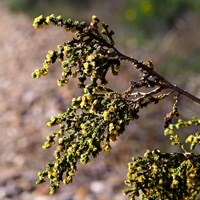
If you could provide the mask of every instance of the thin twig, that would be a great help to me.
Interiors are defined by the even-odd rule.
[[[155,94],[156,94],[162,90],[162,89],[163,88],[159,87],[157,88],[156,88],[153,90],[147,93],[145,93],[140,97],[136,98],[138,99],[133,100],[133,102],[143,101],[144,99]]]

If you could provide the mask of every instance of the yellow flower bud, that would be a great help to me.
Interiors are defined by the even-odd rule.
[[[110,119],[110,113],[108,111],[104,111],[103,116],[105,121],[109,121]]]
[[[107,154],[108,153],[111,151],[111,145],[110,147],[109,145],[105,147],[104,150]]]
[[[112,141],[116,141],[117,140],[116,135],[112,134],[110,134],[109,137]]]
[[[179,181],[175,179],[172,181],[171,188],[176,188],[178,186],[179,182]]]
[[[60,88],[61,87],[63,86],[63,83],[59,80],[58,79],[57,84]]]
[[[48,24],[50,24],[51,20],[50,22],[50,16],[47,16],[45,22]]]
[[[114,68],[116,72],[120,72],[120,68],[121,70],[120,66],[115,66]]]
[[[83,65],[85,69],[86,68],[87,69],[89,65],[88,61],[87,63],[86,61]]]
[[[83,108],[87,105],[87,102],[85,101],[83,101],[80,103],[80,107]]]
[[[121,127],[118,125],[117,124],[115,128],[117,129],[115,130],[120,130]]]
[[[81,129],[85,129],[85,127],[86,127],[84,123],[83,123],[80,125]]]
[[[106,153],[110,152],[112,148],[111,149],[110,142],[105,142],[102,146],[104,150]]]
[[[191,135],[186,139],[186,143],[191,143],[193,140],[193,136]]]
[[[94,98],[91,94],[87,94],[86,98],[87,98],[88,101],[95,99]]]
[[[70,176],[66,177],[63,181],[64,184],[68,184],[72,182],[72,178],[73,177]]]
[[[142,175],[138,177],[138,182],[143,182],[145,179],[144,175]]]
[[[93,102],[93,105],[97,105],[98,104],[98,100],[96,98]]]
[[[92,139],[88,139],[88,144],[90,144],[91,145],[93,141]]]
[[[74,148],[78,147],[77,146],[77,144],[75,143],[71,146]]]
[[[87,133],[87,132],[84,128],[82,131],[83,136],[84,135],[88,134]]]
[[[140,166],[138,167],[137,168],[138,173],[139,172],[142,171],[142,167]]]
[[[76,78],[77,76],[77,72],[73,72],[71,76],[72,78]]]
[[[116,130],[115,130],[111,133],[114,134],[115,136],[119,136],[120,133]]]
[[[109,126],[109,132],[113,132],[111,131],[115,129],[113,128],[115,128],[113,123],[110,123]]]
[[[90,113],[95,114],[96,114],[96,111],[92,106],[89,111]]]
[[[62,19],[61,15],[60,15],[55,18],[58,20]]]
[[[87,57],[87,61],[93,61],[95,57],[96,56],[92,54]]]
[[[72,48],[68,45],[67,44],[64,48],[64,52],[63,50],[64,55],[68,55],[67,54],[71,49]]]
[[[63,138],[59,138],[58,140],[58,144],[64,143],[62,142],[64,141]]]
[[[97,148],[95,147],[94,146],[93,151],[97,151]]]

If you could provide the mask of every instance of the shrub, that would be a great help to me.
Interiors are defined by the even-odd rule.
[[[58,131],[54,132],[48,136],[42,148],[47,149],[55,145],[55,149],[54,154],[55,160],[46,164],[46,169],[38,174],[37,184],[45,183],[45,179],[49,179],[50,183],[50,194],[54,194],[59,188],[60,182],[67,184],[71,183],[77,170],[77,162],[79,161],[85,165],[102,151],[107,152],[111,151],[111,141],[116,141],[120,135],[124,133],[126,126],[132,120],[137,120],[140,115],[140,111],[151,104],[156,104],[166,98],[174,98],[174,104],[171,112],[166,114],[165,121],[165,130],[164,134],[171,140],[171,144],[180,147],[181,153],[167,153],[156,150],[151,151],[147,150],[143,157],[134,157],[128,165],[128,177],[125,183],[129,188],[124,191],[124,194],[129,196],[131,200],[140,195],[142,199],[194,199],[200,191],[200,154],[194,151],[200,140],[200,132],[188,134],[183,141],[177,130],[186,128],[192,126],[200,127],[200,119],[194,117],[189,120],[178,119],[179,113],[178,107],[181,96],[185,96],[200,105],[200,99],[175,85],[172,84],[154,70],[153,63],[150,61],[146,63],[123,54],[115,47],[115,43],[113,39],[113,32],[106,23],[102,22],[94,15],[89,25],[84,22],[74,21],[70,19],[64,20],[59,16],[50,15],[46,17],[40,16],[34,20],[33,26],[37,29],[50,24],[63,28],[67,31],[73,32],[75,36],[72,40],[58,46],[58,50],[50,50],[47,55],[42,68],[35,70],[32,75],[34,79],[39,77],[48,75],[51,65],[57,61],[61,62],[62,72],[60,78],[57,82],[59,86],[63,86],[68,83],[71,78],[76,78],[78,81],[78,85],[83,91],[83,95],[72,99],[71,106],[66,109],[66,111],[52,118],[47,124],[48,127],[55,126],[59,126]],[[134,68],[138,70],[139,74],[139,80],[130,82],[129,88],[121,93],[115,91],[111,88],[107,87],[107,74],[110,73],[116,77],[120,71],[122,61],[130,62]],[[172,118],[178,118],[177,123],[172,123]],[[188,146],[185,144],[189,144],[190,149],[186,150]]]

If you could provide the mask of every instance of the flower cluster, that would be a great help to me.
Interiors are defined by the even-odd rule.
[[[37,78],[47,75],[49,71],[51,65],[57,60],[60,60],[63,72],[58,82],[58,86],[62,86],[67,83],[70,77],[76,78],[78,74],[79,86],[84,88],[84,83],[88,76],[94,84],[100,79],[101,84],[107,84],[106,75],[110,69],[113,75],[117,75],[120,69],[120,62],[118,57],[112,48],[114,44],[112,37],[114,32],[108,30],[108,25],[102,22],[102,29],[99,33],[98,27],[99,19],[95,16],[92,17],[92,20],[89,26],[86,26],[85,22],[72,21],[71,19],[67,20],[63,20],[60,16],[56,17],[53,15],[46,17],[41,16],[37,17],[32,25],[36,28],[40,28],[51,23],[57,26],[62,26],[68,31],[75,32],[75,38],[74,38],[63,45],[58,45],[58,50],[53,50],[49,51],[43,64],[42,69],[37,69],[32,75],[32,77]]]
[[[39,178],[37,182],[38,184],[44,182],[47,177],[50,181],[50,193],[53,194],[59,187],[61,180],[65,185],[71,182],[77,168],[78,159],[83,164],[87,164],[91,159],[92,157],[96,157],[101,151],[110,152],[111,148],[110,142],[116,140],[118,136],[124,132],[126,126],[130,120],[137,117],[137,111],[135,111],[134,116],[130,108],[131,104],[123,99],[121,95],[104,86],[99,86],[94,84],[90,84],[85,87],[83,95],[72,99],[71,108],[68,108],[66,112],[60,114],[56,117],[52,117],[50,121],[47,124],[48,127],[59,125],[61,129],[48,136],[46,141],[43,146],[44,150],[56,145],[56,148],[54,152],[55,161],[47,164],[47,169],[39,173]]]
[[[128,178],[125,182],[130,188],[124,191],[124,195],[129,195],[129,199],[134,199],[141,194],[142,199],[147,199],[151,200],[156,199],[164,199],[177,200],[184,199],[193,200],[200,191],[200,166],[199,164],[200,160],[200,156],[198,155],[189,154],[185,155],[181,153],[172,153],[174,154],[166,153],[162,153],[158,150],[150,151],[149,150],[145,153],[144,158],[138,157],[133,159],[133,161],[128,164]]]
[[[46,164],[46,170],[38,173],[39,178],[37,183],[43,183],[47,177],[50,181],[50,193],[53,194],[59,187],[60,182],[67,184],[71,182],[77,168],[78,159],[83,164],[87,164],[92,158],[97,156],[101,151],[110,152],[111,148],[110,142],[117,140],[117,137],[124,132],[126,126],[131,119],[137,119],[139,110],[134,108],[132,102],[125,99],[122,94],[117,93],[110,89],[104,86],[107,82],[106,77],[107,72],[110,71],[113,75],[117,75],[120,70],[120,60],[113,48],[114,42],[112,38],[114,31],[109,31],[108,26],[104,23],[101,24],[102,29],[100,33],[98,28],[99,20],[95,15],[88,27],[85,22],[81,22],[69,20],[64,20],[59,16],[50,15],[46,17],[41,16],[37,17],[32,25],[36,28],[40,28],[51,23],[57,26],[63,26],[65,30],[75,32],[75,38],[62,45],[58,45],[57,50],[50,50],[47,55],[42,68],[37,70],[32,74],[33,78],[39,78],[48,74],[50,69],[51,64],[55,63],[57,60],[61,62],[61,66],[63,71],[57,85],[62,86],[68,82],[70,78],[77,78],[79,82],[79,87],[84,88],[83,95],[72,99],[71,106],[63,113],[51,118],[47,125],[48,127],[57,126],[61,128],[47,137],[47,141],[43,144],[43,149],[47,149],[55,145],[56,147],[54,153],[55,161]],[[88,78],[91,83],[86,85],[85,82]]]
[[[38,16],[40,17],[35,18],[34,22],[33,23],[33,27],[36,29],[44,27],[46,25],[52,24],[56,26],[62,26],[60,27],[64,26],[66,31],[75,31],[77,27],[78,22],[77,21],[73,22],[72,21],[71,19],[65,20],[64,21],[60,15],[56,17],[55,16],[53,13],[52,15],[45,17],[42,15]]]
[[[35,19],[33,25],[36,29],[51,24],[62,27],[66,30],[74,33],[75,37],[62,45],[58,45],[57,50],[50,50],[45,59],[41,69],[37,69],[33,72],[32,77],[37,78],[48,75],[51,65],[57,61],[60,61],[62,70],[60,78],[57,82],[58,86],[62,86],[68,83],[71,78],[77,78],[79,87],[83,89],[83,95],[72,99],[71,106],[66,109],[66,111],[53,117],[46,125],[49,127],[58,126],[58,130],[49,135],[43,145],[43,150],[55,146],[54,157],[54,161],[47,163],[44,171],[38,173],[38,184],[43,183],[48,178],[50,182],[50,194],[54,194],[59,187],[61,182],[65,184],[71,183],[77,170],[77,165],[78,161],[85,165],[102,151],[107,152],[111,152],[111,141],[116,141],[121,134],[125,131],[125,127],[129,124],[130,120],[138,119],[140,110],[153,103],[157,103],[171,94],[177,92],[176,100],[171,111],[165,118],[165,135],[169,135],[172,145],[178,145],[185,153],[161,153],[157,150],[145,153],[144,158],[134,158],[133,162],[129,163],[128,179],[126,183],[130,188],[123,193],[129,195],[130,199],[133,199],[141,193],[142,199],[178,199],[193,199],[200,190],[200,167],[199,163],[200,159],[199,154],[188,153],[185,149],[183,143],[175,130],[192,126],[200,126],[200,120],[196,118],[188,121],[179,120],[176,124],[172,124],[172,118],[179,116],[178,109],[179,98],[182,94],[199,103],[200,100],[179,87],[173,85],[160,75],[154,71],[152,61],[146,63],[127,56],[119,52],[114,46],[113,33],[104,22],[100,24],[100,20],[94,15],[89,25],[84,22],[74,21],[70,19],[64,20],[59,16],[50,15],[44,18],[42,15]],[[112,75],[119,75],[122,60],[130,62],[139,73],[139,80],[130,82],[130,87],[122,93],[116,92],[110,88],[106,87],[107,81],[107,73],[111,72]],[[200,132],[190,135],[185,139],[185,143],[189,143],[191,150],[195,149],[196,145],[200,143]],[[163,91],[167,88],[168,92]]]
[[[186,147],[185,147],[187,143],[190,143],[190,150],[194,150],[196,146],[196,145],[200,143],[200,132],[197,132],[186,137],[186,138],[182,143],[181,138],[184,136],[180,137],[179,135],[181,134],[178,134],[177,130],[194,126],[200,126],[200,119],[194,117],[190,120],[186,121],[180,119],[176,122],[178,123],[171,124],[166,128],[164,134],[167,136],[169,136],[169,138],[171,141],[172,145],[176,145],[183,149],[185,151]]]
[[[194,117],[190,120],[184,121],[180,119],[174,124],[170,123],[165,130],[164,134],[172,141],[172,145],[176,145],[180,147],[185,153],[162,153],[158,150],[150,151],[149,150],[144,154],[144,158],[138,157],[133,159],[133,161],[128,164],[128,178],[125,182],[130,188],[124,191],[124,194],[129,196],[130,199],[134,199],[141,194],[142,199],[171,199],[175,200],[184,199],[189,199],[193,200],[197,195],[200,191],[200,155],[192,152],[195,149],[196,145],[200,143],[200,133],[198,132],[186,136],[184,142],[181,141],[182,137],[180,137],[176,131],[182,128],[187,128],[193,126],[200,126],[200,119]],[[190,144],[190,152],[186,151],[186,143]]]

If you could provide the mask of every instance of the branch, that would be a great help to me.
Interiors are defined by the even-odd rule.
[[[146,71],[151,75],[158,78],[162,83],[163,87],[167,89],[171,89],[183,95],[197,103],[200,104],[200,98],[198,98],[185,90],[182,89],[176,85],[174,85],[171,83],[166,79],[151,68],[148,65],[133,58],[125,55],[120,52],[115,48],[113,47],[114,49],[122,60],[126,60],[134,64],[138,69],[140,68],[145,71]]]

